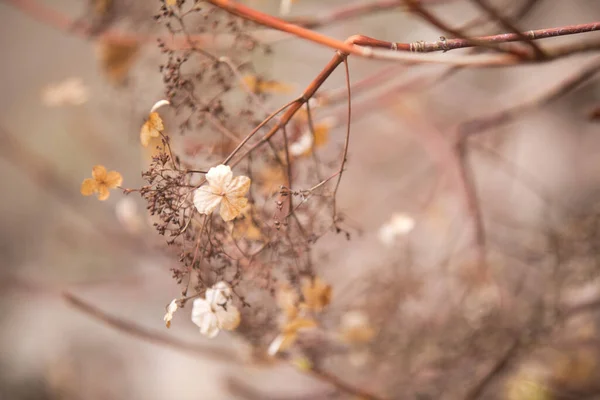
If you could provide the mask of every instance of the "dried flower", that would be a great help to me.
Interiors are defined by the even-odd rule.
[[[335,118],[328,118],[315,124],[314,127],[314,136],[308,127],[306,129],[299,139],[292,143],[289,147],[289,151],[291,155],[297,157],[310,155],[313,149],[321,147],[328,142],[329,133],[331,129],[336,123]],[[307,124],[308,124],[307,120],[302,122]]]
[[[309,318],[299,317],[287,323],[283,328],[280,333],[273,341],[270,345],[267,352],[270,356],[274,356],[279,352],[288,349],[296,340],[298,336],[298,333],[304,330],[315,328],[317,325],[315,321]]]
[[[97,42],[96,54],[102,69],[112,83],[117,85],[121,85],[125,83],[129,71],[133,66],[139,54],[140,46],[140,42],[117,42],[106,39],[102,39]]]
[[[303,282],[302,287],[302,291],[304,302],[301,306],[304,308],[317,312],[321,311],[330,303],[332,287],[318,277],[314,279],[310,280],[308,279]]]
[[[244,85],[249,88],[252,92],[257,94],[262,93],[284,94],[291,93],[295,88],[291,85],[285,84],[277,81],[271,80],[264,80],[254,75],[245,75],[242,80]]]
[[[171,303],[166,307],[166,311],[167,311],[164,317],[164,320],[167,328],[170,328],[171,322],[173,315],[178,308],[177,299],[173,299]]]
[[[345,313],[342,317],[340,325],[340,336],[341,340],[349,344],[360,344],[369,342],[374,337],[375,332],[370,323],[367,315],[360,311],[350,311]]]
[[[235,306],[231,304],[231,288],[224,282],[219,282],[205,292],[205,298],[199,298],[193,301],[192,315],[191,319],[196,325],[200,327],[200,332],[210,338],[216,337],[221,330],[232,330],[236,329],[240,322],[240,315],[239,310]]]
[[[166,100],[160,100],[154,104],[150,111],[148,118],[141,128],[140,135],[140,139],[141,143],[144,147],[148,146],[152,138],[156,138],[160,136],[164,129],[164,124],[160,116],[156,110],[160,107],[171,104]]]
[[[224,221],[230,221],[239,216],[248,203],[248,199],[245,197],[249,190],[251,180],[245,176],[239,176],[234,178],[230,167],[226,165],[220,165],[216,167],[210,168],[206,175],[207,185],[202,186],[195,190],[193,202],[197,210],[202,214],[211,214],[220,204],[220,214]]]
[[[45,105],[49,106],[80,105],[86,103],[89,98],[89,90],[83,83],[83,79],[76,77],[72,77],[58,83],[49,85],[42,90],[42,101]]]
[[[293,320],[297,316],[298,312],[299,295],[298,295],[297,291],[288,284],[282,284],[276,294],[276,301],[279,308],[283,311],[285,316],[287,320]]]
[[[394,213],[388,222],[379,228],[379,238],[381,242],[387,245],[392,245],[398,236],[405,235],[411,232],[415,226],[415,220],[409,215],[405,213]]]
[[[80,190],[81,194],[85,196],[89,196],[96,193],[99,200],[107,200],[110,194],[109,190],[116,188],[121,185],[123,179],[120,173],[113,171],[108,172],[104,166],[100,165],[93,166],[92,175],[93,178],[87,178],[82,182]]]

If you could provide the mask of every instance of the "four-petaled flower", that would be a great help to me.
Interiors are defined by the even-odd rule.
[[[220,205],[220,214],[224,221],[230,221],[240,215],[248,203],[248,199],[245,197],[249,190],[251,180],[245,176],[239,176],[234,178],[230,167],[226,165],[218,165],[220,166],[210,168],[206,175],[207,185],[202,186],[195,190],[193,202],[197,210],[202,214],[210,214]]]
[[[110,194],[109,189],[114,189],[121,185],[123,179],[120,173],[113,171],[108,172],[104,166],[100,165],[93,166],[92,175],[93,178],[88,178],[83,181],[80,190],[81,194],[85,196],[89,196],[96,193],[99,200],[106,200]]]
[[[193,323],[200,327],[200,332],[210,338],[216,337],[221,330],[234,330],[240,324],[240,315],[239,310],[235,306],[231,304],[231,288],[224,282],[219,282],[210,289],[206,289],[205,298],[194,299],[191,318]]]

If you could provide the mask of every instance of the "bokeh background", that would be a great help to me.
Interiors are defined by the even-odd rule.
[[[421,84],[444,73],[445,66],[401,67],[388,63],[349,58],[352,83],[383,72],[388,78],[353,97],[353,123],[348,165],[339,194],[339,204],[353,230],[352,240],[331,234],[317,243],[316,269],[333,287],[334,316],[356,306],[366,309],[380,332],[370,354],[377,368],[365,371],[343,357],[332,364],[333,370],[354,383],[396,398],[465,398],[511,346],[511,341],[496,332],[544,332],[543,338],[511,355],[480,398],[548,399],[553,398],[589,398],[599,391],[600,369],[597,302],[600,297],[596,220],[600,185],[600,125],[588,119],[589,111],[600,104],[600,85],[596,76],[553,102],[531,108],[511,122],[485,132],[469,144],[468,169],[473,178],[486,225],[488,259],[501,290],[485,288],[466,293],[462,285],[467,258],[459,256],[470,246],[470,215],[443,162],[443,144],[459,124],[538,97],[599,58],[592,52],[549,63],[508,68],[466,69],[432,84]],[[88,3],[69,0],[12,0],[0,2],[0,88],[0,182],[0,236],[0,399],[114,399],[347,398],[324,383],[285,365],[258,360],[241,338],[224,333],[212,341],[200,336],[185,310],[179,311],[170,330],[164,329],[164,306],[180,293],[168,270],[177,260],[165,254],[144,213],[144,204],[136,198],[125,204],[117,191],[105,203],[79,195],[79,185],[96,163],[121,172],[128,188],[142,184],[140,172],[149,158],[139,144],[139,129],[151,105],[165,93],[158,65],[165,60],[152,40],[142,43],[123,71],[106,70],[98,37],[85,37],[58,23],[57,15],[148,37],[168,33],[151,19],[162,3],[155,1],[127,0],[110,21],[95,21]],[[252,54],[250,58],[260,73],[296,88],[292,93],[273,95],[268,104],[274,108],[291,99],[314,78],[333,54],[330,49],[261,30],[259,38],[272,44],[273,55]],[[358,33],[393,41],[437,40],[442,33],[399,7],[319,28],[324,33],[342,39]],[[66,289],[112,315],[187,342],[232,353],[230,361],[183,351],[128,335],[90,317],[65,301],[59,293]],[[541,0],[517,25],[525,30],[600,20],[600,3],[596,0]],[[52,105],[46,97],[50,86],[74,78],[85,92],[79,104]],[[344,139],[344,102],[317,110],[318,118],[336,117],[325,151],[335,155]],[[389,244],[382,242],[380,231],[395,213],[409,214],[416,224],[413,231]],[[455,26],[480,15],[468,1],[456,1],[431,8]],[[290,17],[315,15],[347,5],[345,1],[295,0]],[[532,376],[526,389],[506,392],[504,383],[524,370]],[[281,3],[271,0],[248,0],[246,4],[277,15]],[[587,304],[574,320],[557,319],[548,303],[567,311]],[[324,90],[345,88],[341,69],[324,86]],[[552,39],[544,43],[568,43],[600,35],[596,33]],[[497,311],[489,311],[497,293],[510,293]],[[523,1],[495,1],[501,10],[512,10]],[[551,316],[528,319],[540,303]],[[474,32],[500,32],[494,24],[481,24]],[[488,326],[489,317],[508,322],[501,329]],[[537,382],[545,379],[554,390],[539,389]],[[464,342],[477,342],[476,348],[460,347]],[[401,84],[417,81],[416,87]]]

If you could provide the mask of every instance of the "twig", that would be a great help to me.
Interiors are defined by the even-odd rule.
[[[305,16],[289,18],[286,19],[288,22],[313,29],[320,26],[328,26],[333,23],[339,22],[377,12],[398,8],[403,5],[404,0],[377,0],[370,2],[358,1],[348,5],[344,5],[338,8],[320,13],[314,16]],[[430,5],[436,5],[452,3],[458,0],[420,0],[421,3],[426,3]]]
[[[435,15],[426,9],[416,0],[404,0],[405,4],[413,11],[420,15],[424,19],[431,24],[444,32],[448,33],[457,38],[465,38],[466,36],[460,29],[452,28]],[[481,42],[471,38],[473,45],[489,48],[493,50],[509,53],[523,59],[528,59],[528,54],[522,52],[515,49],[506,49],[500,48],[494,43],[487,42],[483,41]]]
[[[530,46],[533,50],[536,58],[541,59],[545,57],[544,53],[539,46],[532,41],[526,34],[522,33],[506,18],[500,14],[491,6],[487,4],[486,0],[470,0],[481,8],[485,12],[494,20],[498,21],[505,29],[510,31],[514,34],[518,36],[519,40],[525,43]]]
[[[535,98],[499,111],[484,117],[474,119],[464,123],[459,128],[459,134],[463,137],[483,132],[493,127],[497,127],[511,121],[532,109],[539,107],[552,101],[564,95],[579,85],[591,78],[600,71],[600,60],[597,60],[567,78],[554,87],[539,95]]]
[[[536,40],[596,31],[600,31],[600,22],[594,22],[583,24],[571,25],[560,27],[532,30],[518,34],[516,33],[505,33],[501,34],[468,38],[463,38],[445,39],[432,42],[427,42],[421,41],[409,43],[393,42],[382,41],[364,36],[360,39],[355,40],[355,44],[376,48],[395,49],[399,51],[407,51],[421,53],[425,53],[441,51],[447,51],[462,48],[474,47],[482,43],[491,43],[495,44],[522,41],[524,36],[529,40]]]
[[[344,59],[344,63],[346,79],[347,91],[348,98],[347,105],[347,125],[342,158],[338,172],[338,175],[335,187],[333,193],[333,223],[337,226],[338,215],[337,204],[337,194],[341,180],[344,169],[345,164],[347,161],[347,156],[348,152],[350,135],[351,119],[351,91],[348,61],[347,59]]]
[[[69,305],[95,319],[117,330],[152,343],[168,347],[182,352],[189,355],[199,356],[217,361],[230,363],[236,360],[235,354],[227,350],[214,347],[201,346],[183,341],[143,327],[134,323],[109,314],[75,295],[67,291],[62,291],[61,296]]]

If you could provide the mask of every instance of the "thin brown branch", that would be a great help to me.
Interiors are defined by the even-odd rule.
[[[510,31],[518,37],[520,41],[525,43],[532,48],[533,51],[536,58],[541,59],[545,57],[544,53],[539,46],[532,41],[527,35],[519,31],[508,19],[503,16],[496,10],[485,1],[487,0],[471,0],[485,12],[487,13],[489,17],[498,22],[502,25],[504,29]]]
[[[454,28],[445,23],[444,21],[425,8],[416,0],[404,0],[405,4],[414,12],[421,16],[426,21],[444,32],[449,34],[457,38],[466,38],[467,35],[463,33],[460,29]],[[504,49],[497,46],[497,44],[489,42],[481,41],[471,38],[473,45],[489,48],[493,50],[509,53],[514,55],[520,58],[527,59],[529,56],[518,49]]]
[[[596,31],[600,31],[600,22],[590,23],[527,31],[519,34],[515,33],[508,33],[470,38],[442,39],[432,42],[425,42],[421,41],[409,43],[393,42],[382,41],[364,36],[361,36],[353,42],[358,45],[366,46],[375,48],[394,49],[401,51],[407,51],[421,53],[425,53],[441,51],[446,51],[463,48],[475,47],[482,43],[492,43],[496,44],[522,41],[524,36],[529,40],[536,40],[568,35],[584,33]]]
[[[184,354],[203,357],[222,362],[232,362],[236,360],[235,354],[228,350],[222,349],[212,346],[202,346],[185,342],[168,335],[163,334],[143,327],[130,321],[125,320],[107,313],[95,306],[75,295],[67,291],[62,291],[61,296],[69,305],[108,326],[119,331],[151,343],[160,345],[183,352]]]
[[[351,88],[348,61],[346,57],[344,60],[345,73],[347,89],[347,119],[346,132],[341,162],[338,171],[338,175],[333,194],[333,222],[335,226],[338,220],[337,199],[337,194],[347,159],[348,150],[349,146],[351,122],[352,113],[351,96]]]
[[[591,78],[600,71],[600,60],[597,60],[568,77],[557,85],[544,92],[532,99],[493,113],[489,115],[471,120],[462,124],[459,128],[459,134],[463,137],[483,132],[489,129],[503,125],[519,117],[530,110],[540,107],[561,97]]]
[[[404,3],[404,0],[376,0],[371,2],[358,1],[351,4],[345,5],[335,9],[321,12],[313,16],[307,16],[295,17],[286,19],[288,22],[313,29],[320,26],[329,26],[330,24],[344,21],[378,12],[384,11],[401,7]],[[420,0],[420,3],[431,5],[436,5],[452,3],[458,0]]]

